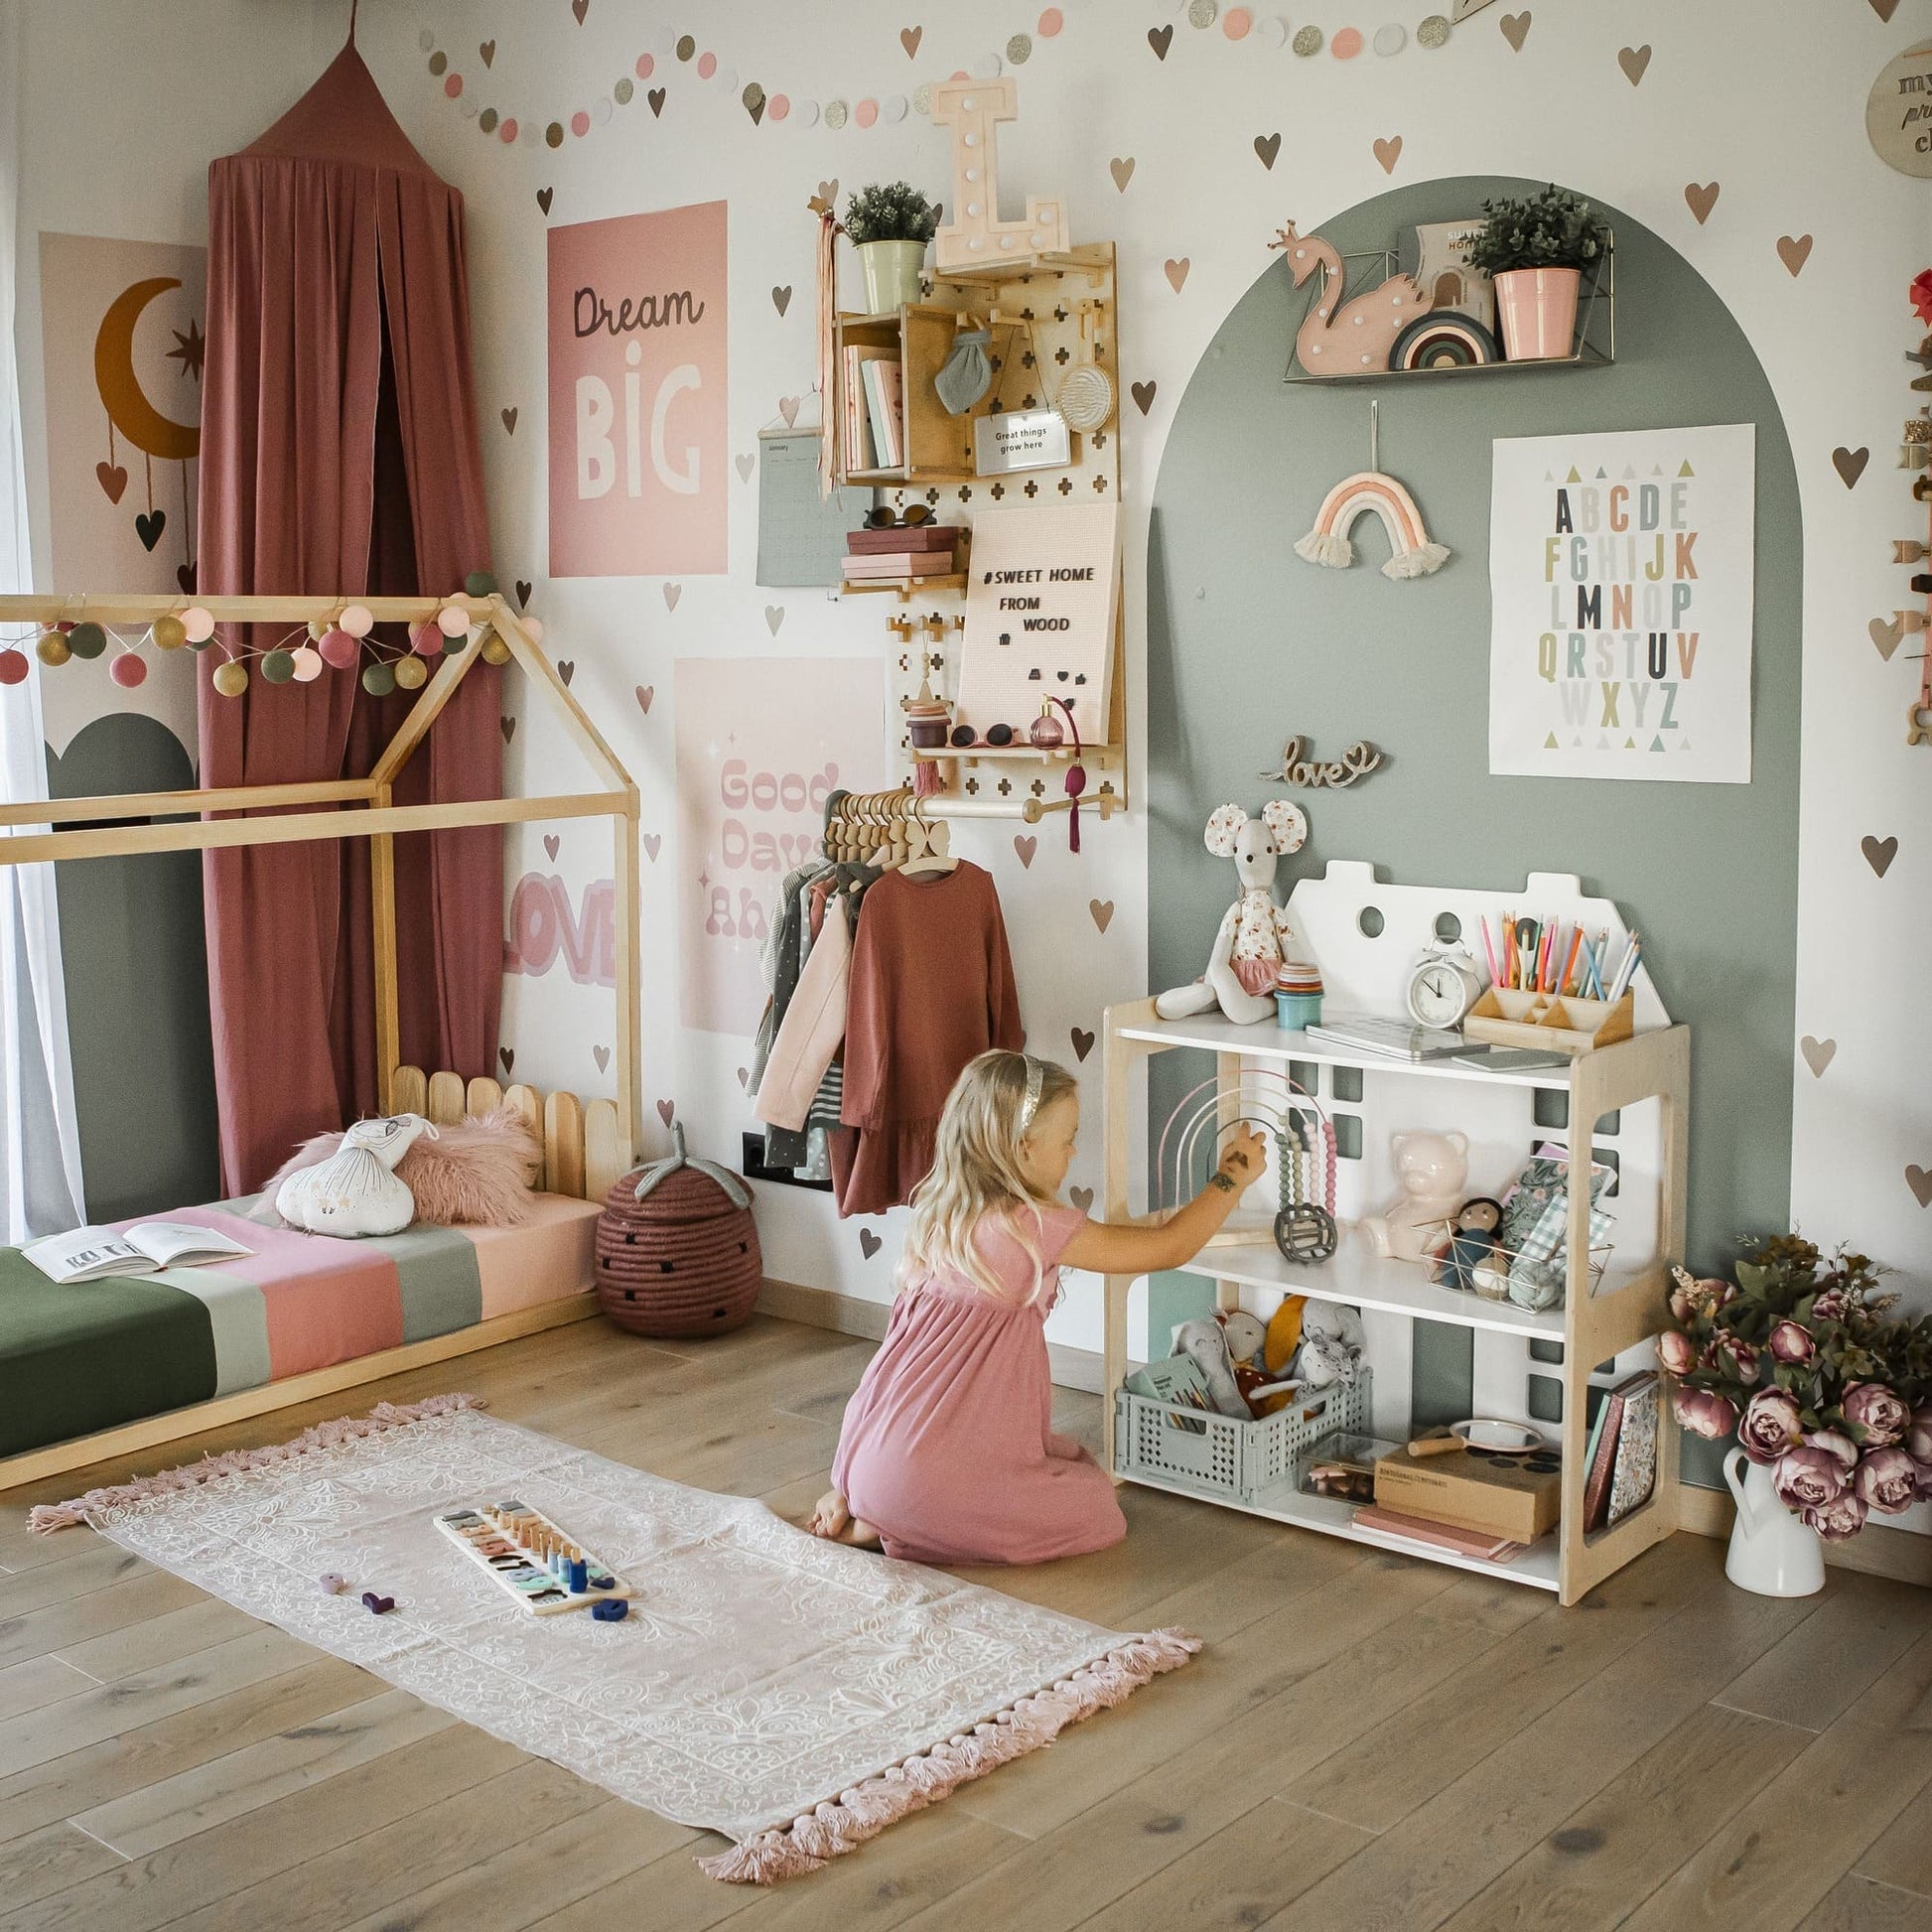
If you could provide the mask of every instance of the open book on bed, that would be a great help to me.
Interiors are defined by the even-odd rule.
[[[23,1248],[23,1257],[56,1282],[65,1285],[152,1273],[169,1267],[201,1265],[223,1259],[250,1256],[254,1251],[218,1231],[187,1223],[151,1222],[136,1224],[122,1233],[92,1225],[45,1238]]]

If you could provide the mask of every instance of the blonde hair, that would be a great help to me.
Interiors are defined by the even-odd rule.
[[[1020,1160],[1022,1140],[1039,1113],[1057,1101],[1078,1094],[1075,1080],[1062,1066],[1020,1053],[997,1049],[979,1055],[964,1068],[947,1098],[936,1132],[933,1167],[910,1194],[911,1212],[898,1271],[900,1284],[954,1270],[984,1292],[1001,1297],[1003,1290],[978,1250],[975,1237],[981,1221],[997,1215],[1034,1260],[1035,1295],[1042,1275],[1039,1253],[1020,1226],[1020,1210],[1031,1209],[1035,1234],[1043,1226],[1040,1209],[1049,1202],[1025,1175]]]

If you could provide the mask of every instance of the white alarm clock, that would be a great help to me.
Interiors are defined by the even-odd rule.
[[[1483,990],[1484,981],[1472,956],[1461,947],[1444,946],[1427,949],[1412,972],[1407,989],[1407,1007],[1412,1018],[1420,1027],[1449,1031],[1457,1030]]]

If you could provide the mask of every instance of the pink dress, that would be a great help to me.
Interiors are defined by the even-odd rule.
[[[847,1407],[831,1474],[853,1515],[879,1529],[888,1556],[922,1562],[1028,1564],[1099,1550],[1122,1540],[1127,1528],[1109,1477],[1080,1446],[1050,1430],[1051,1383],[1042,1323],[1059,1296],[1057,1259],[1085,1220],[1079,1209],[1051,1204],[1034,1241],[1042,1261],[1039,1289],[1035,1292],[1033,1263],[1017,1238],[993,1218],[981,1223],[975,1240],[1006,1294],[997,1299],[955,1272],[907,1284],[894,1306],[887,1336]]]

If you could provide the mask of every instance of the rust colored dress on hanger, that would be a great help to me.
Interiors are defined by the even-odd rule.
[[[888,872],[866,894],[850,967],[841,1121],[848,1131],[831,1136],[834,1181],[840,1215],[879,1213],[903,1202],[931,1166],[937,1121],[952,1085],[970,1059],[995,1046],[1019,1052],[1024,1040],[1017,992],[997,891],[988,872],[964,861],[952,873],[919,879]]]

